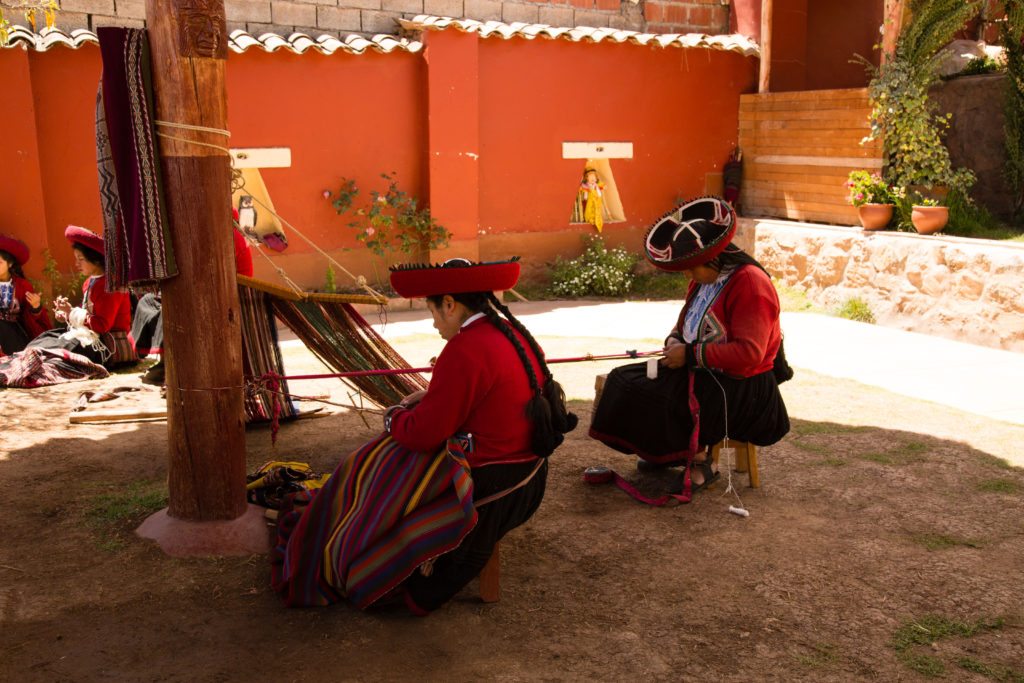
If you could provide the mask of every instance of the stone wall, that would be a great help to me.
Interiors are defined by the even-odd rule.
[[[848,300],[856,297],[867,303],[879,324],[1011,351],[1024,352],[1024,243],[1004,242],[892,232],[866,232],[860,229],[742,218],[738,240],[744,245],[752,245],[756,257],[782,284],[804,291],[812,302],[827,309],[838,309]]]
[[[559,26],[607,27],[659,33],[729,33],[729,0],[430,0],[225,0],[228,30],[242,29],[257,35],[268,32],[287,36],[296,31],[311,35],[394,34],[398,32],[397,18],[410,18],[422,14],[489,21],[537,23]],[[80,28],[93,29],[105,25],[144,26],[146,0],[61,0],[56,25],[66,31]]]

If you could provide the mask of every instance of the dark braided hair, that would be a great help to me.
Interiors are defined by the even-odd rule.
[[[533,433],[531,437],[531,448],[535,454],[547,458],[562,441],[564,433],[575,428],[578,418],[565,409],[563,390],[553,379],[545,361],[543,352],[530,332],[492,292],[474,292],[448,295],[474,313],[483,313],[487,318],[513,345],[526,371],[533,396],[526,406],[526,415],[533,425]],[[518,331],[527,341],[543,373],[543,378],[538,378],[533,365],[520,340],[513,330]],[[434,295],[425,298],[436,307],[440,306],[445,295]]]
[[[8,263],[8,269],[12,276],[23,278],[25,277],[21,266],[12,254],[4,250],[0,250],[0,258],[1,258]]]

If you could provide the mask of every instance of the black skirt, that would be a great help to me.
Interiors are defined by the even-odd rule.
[[[600,402],[595,408],[589,435],[622,453],[635,454],[646,460],[662,463],[691,457],[695,451],[720,441],[727,435],[732,439],[764,446],[776,443],[789,431],[790,425],[787,411],[774,376],[770,371],[748,378],[739,379],[706,370],[670,369],[659,367],[656,380],[647,379],[645,362],[615,368],[607,378]]]
[[[25,330],[19,322],[15,321],[0,320],[0,351],[7,355],[11,355],[19,351],[23,350],[29,341],[29,338]]]
[[[160,295],[149,293],[141,297],[136,306],[132,319],[131,336],[135,344],[135,348],[140,358],[152,354],[161,354],[163,341],[162,318],[162,304]]]

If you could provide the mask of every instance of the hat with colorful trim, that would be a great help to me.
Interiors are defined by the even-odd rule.
[[[514,257],[506,261],[476,263],[462,258],[454,258],[437,265],[421,264],[398,265],[391,267],[390,281],[393,288],[401,297],[414,298],[452,294],[506,290],[512,288],[518,280],[520,272],[519,257]]]
[[[736,215],[732,207],[720,197],[708,196],[689,200],[658,219],[649,230],[645,239],[645,255],[654,266],[662,270],[677,272],[690,269],[709,262],[723,252],[736,232]]]
[[[30,259],[30,251],[27,245],[20,240],[12,236],[6,235],[0,235],[0,250],[4,251],[10,254],[18,264],[23,266]]]
[[[105,251],[103,238],[88,229],[81,227],[72,225],[68,225],[65,231],[65,238],[74,245],[77,244],[91,249],[103,255]]]

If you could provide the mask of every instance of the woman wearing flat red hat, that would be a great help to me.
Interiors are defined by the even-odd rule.
[[[722,199],[706,197],[686,202],[658,220],[645,237],[645,255],[654,266],[665,271],[686,273],[691,279],[684,307],[669,335],[656,377],[649,377],[645,363],[623,366],[610,373],[593,417],[590,435],[615,449],[639,457],[638,468],[645,470],[692,464],[691,478],[694,493],[719,477],[702,448],[728,438],[761,446],[774,444],[789,431],[788,413],[777,385],[793,375],[782,351],[779,299],[769,276],[758,262],[731,242],[737,225],[733,209]],[[685,472],[672,486],[671,492],[682,490]]]
[[[128,293],[107,291],[106,286],[103,238],[83,227],[68,226],[65,233],[74,253],[76,266],[85,277],[82,287],[83,297],[81,306],[73,307],[67,299],[60,296],[54,304],[55,317],[68,325],[67,329],[50,330],[32,342],[29,347],[61,349],[82,355],[94,362],[109,368],[136,362],[137,355],[128,333],[131,325],[131,305]]]
[[[50,327],[49,317],[42,305],[40,296],[25,277],[22,268],[29,259],[30,251],[22,241],[10,236],[0,235],[0,356],[9,355],[22,350],[29,342]]]
[[[447,343],[437,359],[428,388],[386,411],[385,433],[345,459],[303,513],[293,512],[280,516],[273,584],[290,605],[322,605],[344,599],[362,609],[386,594],[403,600],[412,613],[423,615],[441,606],[479,574],[504,534],[528,520],[537,509],[546,489],[547,457],[575,425],[575,416],[564,412],[564,401],[546,366],[543,352],[528,331],[492,293],[513,287],[520,269],[517,261],[478,264],[457,258],[442,265],[393,268],[391,278],[393,289],[406,298],[425,297],[436,328]],[[411,480],[401,474],[423,467]]]

